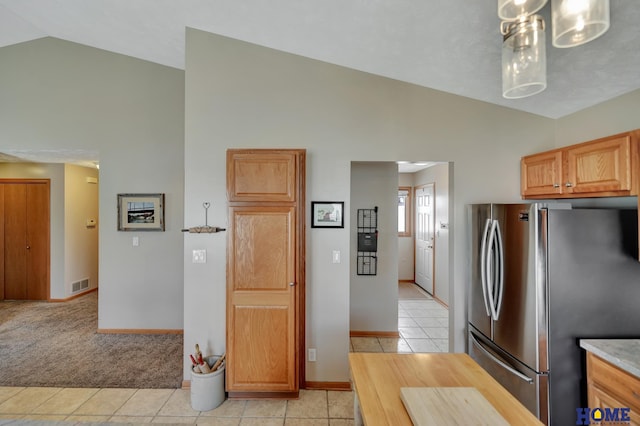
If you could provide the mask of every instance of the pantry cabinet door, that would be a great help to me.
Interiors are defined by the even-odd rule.
[[[229,370],[227,387],[229,391],[292,391],[296,389],[296,343],[295,274],[295,216],[293,207],[259,207],[231,207],[230,212],[229,242],[230,264],[228,272],[229,287],[228,306],[227,366]]]
[[[227,184],[229,220],[227,240],[227,340],[226,388],[231,397],[259,398],[264,397],[297,397],[300,386],[305,380],[304,336],[305,324],[305,193],[305,150],[231,149],[227,151]]]

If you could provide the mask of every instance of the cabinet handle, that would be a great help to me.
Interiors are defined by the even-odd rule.
[[[559,188],[560,186],[560,184],[556,183],[554,184],[553,185],[554,188]]]
[[[295,286],[295,282],[290,282],[289,285],[290,286],[292,287]]]
[[[566,182],[565,185],[567,187],[571,187],[573,186],[571,182]]]
[[[26,249],[29,250],[30,248],[29,244],[28,246],[27,244]]]

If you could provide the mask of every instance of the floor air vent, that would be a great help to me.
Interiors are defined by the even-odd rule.
[[[76,292],[89,288],[89,279],[82,279],[84,280],[77,281],[73,283],[72,284],[72,292]]]

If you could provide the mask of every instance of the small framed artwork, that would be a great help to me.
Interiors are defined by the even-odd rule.
[[[312,223],[312,228],[344,228],[344,202],[330,201],[321,201],[319,202],[311,201]]]
[[[157,193],[155,194],[118,194],[118,231],[165,231],[164,216],[164,193]]]

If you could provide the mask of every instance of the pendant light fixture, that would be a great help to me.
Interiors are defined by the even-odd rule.
[[[509,21],[515,20],[521,16],[526,16],[534,14],[542,8],[546,4],[548,0],[498,0],[498,15],[502,20]]]
[[[501,31],[503,35],[502,60],[502,71],[503,97],[510,99],[522,98],[536,94],[546,89],[546,52],[544,26],[544,22],[540,14],[530,16],[521,16],[516,22],[502,22]]]
[[[593,40],[603,34],[609,29],[610,23],[610,13],[609,0],[554,0],[552,3],[552,24],[553,46],[560,48],[564,48],[578,46]]]
[[[503,36],[502,59],[502,71],[503,97],[511,99],[526,97],[539,93],[546,88],[546,57],[544,23],[542,16],[534,14],[546,5],[547,0],[498,0],[498,15],[502,20],[500,28]],[[609,0],[551,0],[552,30],[552,40],[553,46],[561,48],[578,46],[599,37],[607,31],[610,25],[610,13]]]

